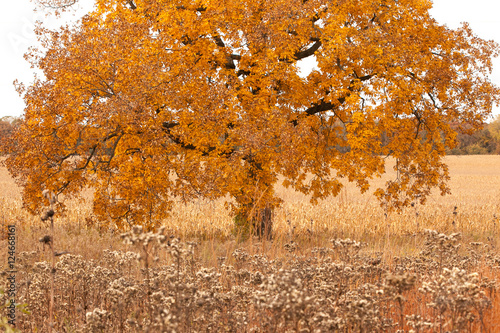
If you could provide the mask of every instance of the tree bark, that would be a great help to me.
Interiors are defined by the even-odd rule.
[[[260,209],[254,220],[254,231],[260,239],[265,239],[270,240],[272,239],[273,219],[273,209],[269,207],[265,207],[267,208]]]

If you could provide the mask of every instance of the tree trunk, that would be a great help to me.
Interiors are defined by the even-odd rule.
[[[265,207],[267,208],[260,209],[254,220],[254,231],[260,239],[264,239],[271,240],[272,238],[273,216],[273,210],[269,207]]]

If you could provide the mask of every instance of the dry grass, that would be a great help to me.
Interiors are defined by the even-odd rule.
[[[354,186],[348,184],[339,196],[312,206],[303,195],[279,187],[278,192],[285,201],[283,207],[275,212],[275,239],[271,243],[250,239],[242,242],[232,232],[232,220],[225,210],[223,202],[198,202],[176,205],[170,218],[165,221],[163,234],[148,234],[138,230],[124,242],[118,233],[99,227],[98,221],[92,221],[88,201],[70,202],[66,216],[55,218],[55,251],[69,251],[57,259],[55,314],[57,332],[143,332],[197,331],[280,332],[346,332],[399,331],[432,332],[436,331],[495,332],[500,330],[500,302],[497,296],[500,260],[498,248],[500,215],[500,156],[451,156],[446,158],[452,175],[450,196],[433,195],[425,206],[418,205],[387,217],[375,199],[368,194],[361,195]],[[17,275],[19,302],[27,302],[31,315],[18,313],[18,327],[25,331],[47,331],[47,321],[51,251],[38,240],[48,233],[49,226],[22,211],[19,190],[4,169],[0,169],[0,223],[17,225],[17,250],[22,268]],[[7,248],[6,241],[1,239],[0,248]]]

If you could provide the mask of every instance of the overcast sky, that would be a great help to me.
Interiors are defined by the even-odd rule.
[[[37,43],[33,30],[35,21],[40,20],[54,28],[61,25],[61,19],[48,18],[41,12],[33,13],[34,5],[30,0],[14,0],[5,2],[0,13],[0,101],[0,117],[7,116],[21,116],[25,105],[14,89],[13,81],[17,79],[22,82],[29,83],[33,77],[33,71],[23,57],[28,47]],[[484,39],[500,41],[500,20],[499,16],[500,0],[435,0],[431,15],[435,17],[437,21],[452,28],[457,28],[461,22],[468,22],[476,34]],[[62,19],[69,22],[77,19],[92,8],[93,0],[79,0],[79,9],[76,13],[66,14]],[[493,82],[500,86],[500,59],[496,58],[492,78]],[[493,113],[500,114],[500,110],[498,107]]]

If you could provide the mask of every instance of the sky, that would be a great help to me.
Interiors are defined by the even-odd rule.
[[[60,19],[52,16],[46,17],[43,11],[34,12],[35,4],[29,0],[14,0],[5,2],[0,13],[0,117],[9,116],[20,117],[23,113],[24,103],[15,90],[13,83],[15,79],[28,85],[33,80],[34,71],[23,57],[29,46],[37,45],[37,41],[33,32],[35,22],[39,20],[53,28],[60,26],[63,22],[73,22],[92,9],[93,0],[79,0],[77,9],[73,12],[64,14]],[[434,0],[434,6],[430,13],[439,23],[444,24],[451,28],[458,28],[462,22],[468,22],[474,32],[480,37],[487,40],[494,40],[500,43],[500,0]],[[500,86],[500,57],[494,60],[494,68],[491,78],[493,82]],[[500,115],[500,108],[495,108],[494,115]]]

